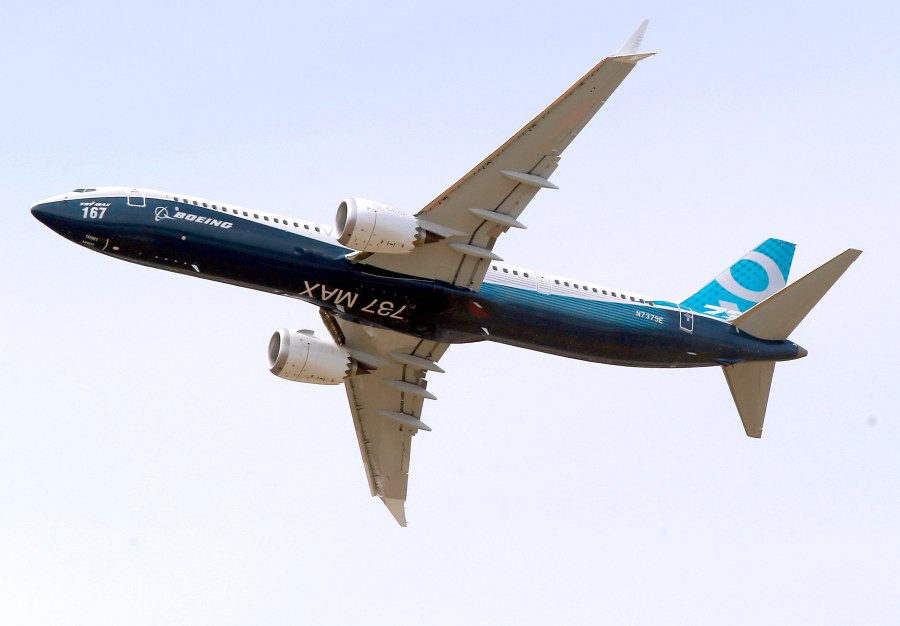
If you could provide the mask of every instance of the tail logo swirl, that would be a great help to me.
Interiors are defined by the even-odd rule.
[[[726,271],[717,278],[718,282],[728,291],[740,298],[753,303],[758,303],[777,292],[787,285],[781,271],[773,259],[768,256],[756,251],[747,254],[743,260],[750,261],[762,267],[768,277],[768,285],[761,291],[748,288],[738,283],[731,271]]]

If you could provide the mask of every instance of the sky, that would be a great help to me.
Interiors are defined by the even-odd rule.
[[[900,5],[894,2],[469,2],[209,3],[32,2],[10,1],[0,28],[4,97],[0,103],[0,168],[5,196],[5,244],[0,250],[4,292],[0,409],[0,623],[17,625],[460,624],[897,624],[900,616],[900,426],[895,391],[900,124]],[[429,431],[414,438],[405,530],[369,492],[343,388],[288,383],[267,372],[265,352],[270,333],[281,327],[323,329],[316,308],[288,299],[119,262],[69,243],[33,219],[28,208],[42,198],[84,186],[125,185],[167,190],[329,223],[342,198],[362,195],[413,214],[495,149],[603,57],[615,51],[644,17],[651,22],[642,48],[659,54],[641,62],[565,154],[553,178],[560,190],[541,192],[521,217],[529,229],[505,235],[495,250],[510,263],[672,300],[687,296],[768,236],[796,242],[795,279],[851,246],[865,252],[790,338],[809,350],[809,358],[777,366],[763,439],[747,439],[718,369],[647,370],[595,365],[487,343],[453,347],[440,362],[447,374],[430,377]]]

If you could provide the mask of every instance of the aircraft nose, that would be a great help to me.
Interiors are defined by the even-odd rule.
[[[45,202],[39,202],[32,206],[31,213],[37,220],[46,225],[50,226],[49,222],[52,214],[49,203]]]
[[[67,203],[65,199],[60,197],[52,197],[38,202],[32,206],[31,213],[35,218],[46,226],[55,231],[61,233],[66,230],[71,226],[72,217]]]
[[[808,355],[808,351],[804,348],[798,345],[797,348],[797,358],[802,358],[807,356]]]

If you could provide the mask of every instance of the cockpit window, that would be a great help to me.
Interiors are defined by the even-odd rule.
[[[79,188],[74,190],[73,189],[73,193],[83,193],[92,192],[96,191],[96,188]]]

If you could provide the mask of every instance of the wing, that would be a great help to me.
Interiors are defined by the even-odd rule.
[[[510,228],[525,228],[517,219],[540,188],[557,188],[548,179],[556,168],[563,151],[606,101],[639,61],[653,53],[638,54],[637,50],[647,25],[646,19],[615,55],[604,59],[539,115],[457,182],[431,202],[416,215],[421,225],[438,236],[437,240],[417,248],[407,255],[365,254],[355,256],[358,262],[405,274],[443,281],[475,290],[479,289],[490,260],[501,260],[491,251],[498,237]]]
[[[444,372],[435,364],[449,345],[425,340],[385,329],[362,325],[336,316],[322,308],[322,317],[336,342],[346,348],[357,362],[363,364],[365,370],[345,379],[345,385],[363,460],[372,496],[379,496],[400,525],[406,526],[404,503],[406,499],[412,437],[420,430],[431,430],[420,420],[424,401],[436,398],[426,390],[426,371]]]

